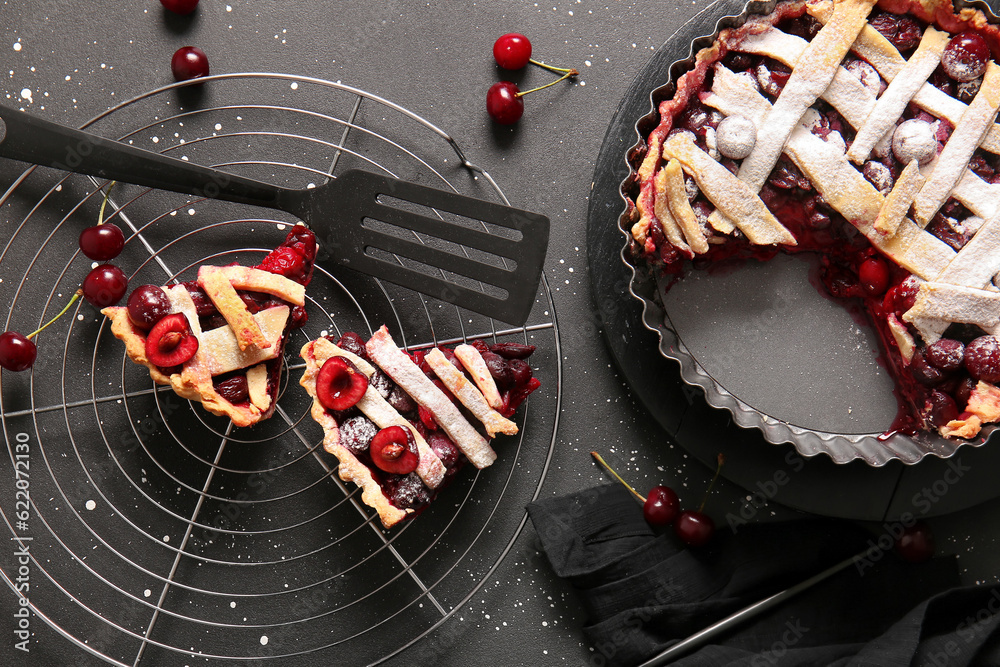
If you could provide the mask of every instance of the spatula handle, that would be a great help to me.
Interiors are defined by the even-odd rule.
[[[0,156],[25,162],[127,183],[199,196],[275,208],[282,208],[283,193],[292,191],[141,149],[32,116],[26,113],[0,105]]]

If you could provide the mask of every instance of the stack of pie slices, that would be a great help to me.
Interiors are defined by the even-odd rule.
[[[307,368],[300,382],[314,399],[311,414],[324,430],[324,449],[339,459],[339,477],[360,487],[363,502],[375,509],[387,529],[420,512],[466,462],[482,470],[498,458],[490,443],[495,434],[515,435],[519,428],[510,418],[518,407],[540,384],[527,361],[535,347],[516,343],[485,344],[481,340],[453,347],[439,346],[407,352],[398,347],[384,325],[366,341],[351,331],[335,339],[326,336],[309,342],[300,350]]]
[[[628,215],[631,253],[668,285],[688,269],[735,257],[766,260],[779,251],[821,253],[824,285],[833,296],[862,299],[901,397],[901,415],[889,429],[906,432],[935,431],[946,437],[974,438],[984,424],[1000,422],[1000,287],[1000,130],[995,123],[1000,102],[1000,35],[980,10],[954,8],[947,0],[806,0],[782,2],[767,16],[751,15],[743,26],[720,31],[712,45],[697,52],[692,68],[677,79],[673,95],[658,103],[658,123],[629,157],[634,172],[624,187],[630,196]]]

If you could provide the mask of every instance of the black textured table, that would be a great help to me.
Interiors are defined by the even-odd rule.
[[[122,664],[360,664],[384,659],[385,664],[492,665],[501,654],[506,664],[542,665],[587,664],[599,657],[580,632],[586,619],[570,587],[553,576],[522,506],[527,500],[585,489],[608,480],[588,454],[597,449],[639,490],[664,482],[676,487],[685,506],[698,504],[713,472],[706,464],[721,450],[730,458],[707,508],[718,522],[771,520],[799,514],[795,507],[817,508],[816,498],[785,484],[803,469],[787,446],[766,445],[753,433],[735,431],[724,414],[705,407],[698,394],[683,389],[671,365],[657,358],[646,368],[620,368],[621,347],[605,340],[606,324],[632,311],[625,288],[612,277],[592,290],[588,248],[592,188],[604,138],[632,81],[665,40],[708,4],[670,1],[516,3],[395,0],[375,2],[204,0],[189,18],[165,13],[159,3],[11,1],[0,4],[0,44],[4,74],[0,102],[67,125],[80,126],[114,106],[172,82],[169,57],[180,45],[196,45],[208,52],[213,74],[268,72],[294,75],[280,81],[290,99],[310,85],[293,77],[308,77],[351,86],[401,106],[451,135],[469,159],[488,171],[511,204],[550,216],[552,231],[545,272],[547,287],[534,314],[539,341],[545,341],[546,397],[530,403],[528,438],[517,446],[533,448],[495,484],[514,487],[525,478],[539,487],[501,489],[503,517],[487,517],[498,539],[475,542],[479,561],[467,567],[459,558],[441,579],[441,621],[411,629],[403,618],[365,618],[358,627],[369,652],[360,655],[318,638],[317,623],[303,624],[311,649],[296,648],[299,626],[242,615],[242,598],[218,624],[184,622],[185,586],[153,589],[137,582],[136,597],[149,599],[142,619],[114,620],[140,636],[127,636],[79,607],[102,609],[132,582],[88,583],[78,592],[58,564],[47,564],[56,586],[34,564],[26,570],[32,586],[42,590],[50,622],[33,614],[26,653],[17,649],[20,599],[12,590],[21,562],[13,539],[0,557],[0,568],[10,581],[0,587],[0,661],[7,665],[104,664],[83,645]],[[805,463],[813,494],[827,494],[824,514],[870,520],[877,532],[882,518],[926,511],[942,551],[957,554],[968,582],[995,581],[998,500],[978,501],[993,464],[986,447],[903,475],[899,465],[836,467],[824,460]],[[504,74],[492,62],[493,39],[510,30],[530,36],[536,60],[579,69],[578,78],[527,96],[523,119],[515,127],[496,127],[485,114],[485,91],[499,77],[509,77],[525,89],[551,80],[540,67]],[[60,497],[45,486],[61,453],[46,441],[46,459],[33,449],[33,503],[49,525],[31,524],[38,535],[52,531],[69,542],[90,540],[81,522],[55,528],[74,500],[89,501],[94,494]],[[27,387],[4,371],[4,434],[13,459],[20,432],[34,445],[48,427],[29,396]],[[212,85],[160,97],[160,111],[121,111],[132,129],[145,112],[154,126],[161,111],[227,105],[229,94]],[[0,192],[18,186],[6,210],[18,210],[45,195],[18,182],[25,165],[0,162]],[[318,618],[344,589],[325,587],[321,594],[289,604],[291,618]],[[220,655],[247,657],[215,659],[198,655],[203,636],[236,627],[245,628]],[[5,460],[1,510],[13,532],[15,473]],[[20,280],[31,257],[14,257],[0,254],[0,272],[7,285]],[[170,559],[156,558],[150,578],[211,588],[198,577],[174,579]],[[44,362],[33,373],[38,386],[77,369]],[[95,560],[111,546],[128,552],[139,527],[121,525],[121,543],[94,545]],[[269,588],[307,584],[323,561]],[[151,139],[148,131],[141,138],[151,150],[177,145],[181,133]],[[482,580],[467,596],[461,586],[447,599],[448,585],[464,576]],[[8,242],[19,219],[6,212],[0,246]],[[615,225],[619,203],[604,196],[607,224]],[[655,335],[640,328],[635,339],[655,352]],[[456,158],[434,148],[435,159],[454,169]],[[313,512],[310,519],[319,533],[334,530]],[[393,638],[397,624],[416,639],[411,643]],[[18,296],[16,309],[43,305]],[[87,549],[73,546],[74,558],[87,561]],[[660,384],[663,393],[650,395],[648,384]],[[403,301],[395,313],[420,306]],[[14,303],[14,292],[3,291],[0,298]],[[347,284],[355,295],[369,288]],[[467,524],[449,530],[476,532]]]

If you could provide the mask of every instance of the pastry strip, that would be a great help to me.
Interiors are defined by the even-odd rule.
[[[454,352],[462,365],[470,375],[489,405],[495,409],[500,409],[503,404],[499,391],[486,363],[478,349],[471,345],[463,344],[455,347]]]
[[[873,0],[837,0],[831,17],[796,61],[792,73],[764,123],[758,126],[758,138],[754,149],[741,165],[738,175],[755,193],[759,191],[777,162],[786,141],[806,111],[828,88],[855,38],[866,24],[866,19],[874,4]]]
[[[941,56],[949,39],[948,34],[929,27],[924,32],[919,46],[906,64],[882,94],[863,125],[859,129],[847,155],[854,162],[859,164],[865,161],[878,141],[884,136],[886,132],[894,127],[911,99],[925,83],[940,62]]]
[[[493,437],[498,433],[509,435],[515,435],[518,431],[517,424],[505,418],[488,404],[484,396],[473,383],[469,381],[463,373],[456,368],[438,348],[433,348],[425,357],[432,370],[450,391],[485,427],[489,436]]]
[[[654,213],[662,228],[665,238],[676,248],[687,254],[694,254],[685,240],[681,229],[669,209],[669,197],[667,191],[667,174],[665,169],[660,169],[654,178],[655,189],[654,202]]]
[[[384,324],[365,345],[370,358],[417,402],[430,412],[439,425],[474,466],[481,469],[490,465],[497,459],[496,454],[488,442],[462,415],[452,402],[394,342]]]
[[[210,376],[217,376],[239,369],[245,368],[276,357],[281,351],[278,342],[282,335],[288,318],[289,310],[288,306],[279,306],[261,311],[253,316],[264,336],[271,344],[265,347],[254,346],[241,350],[231,328],[226,325],[204,332],[199,337],[199,355],[211,361],[205,362]]]
[[[922,186],[925,180],[920,171],[918,161],[911,161],[904,169],[887,195],[875,221],[874,226],[877,231],[891,237],[896,231],[906,216],[916,194]]]
[[[994,332],[1000,324],[1000,292],[991,291],[946,283],[928,282],[920,286],[914,306],[904,314],[903,319],[917,325],[915,321],[921,318],[938,319],[946,319],[952,322],[974,324],[988,332]]]
[[[672,158],[661,171],[665,174],[665,191],[671,213],[681,229],[688,244],[695,253],[702,254],[706,253],[709,248],[706,238],[705,232],[699,224],[693,209],[688,201],[681,164],[678,160]]]
[[[1000,67],[991,61],[988,65],[981,88],[971,103],[938,157],[933,172],[915,199],[914,207],[916,222],[926,225],[944,202],[967,168],[968,163],[990,126],[994,124],[1000,102]]]
[[[244,303],[224,273],[219,267],[209,266],[201,266],[198,272],[198,283],[205,291],[216,307],[232,329],[234,333],[240,349],[245,349],[252,345],[262,348],[269,347],[271,343],[266,339]]]
[[[772,214],[757,194],[721,164],[697,147],[689,133],[679,133],[668,139],[663,148],[665,157],[677,159],[697,183],[700,189],[716,208],[737,225],[750,241],[759,245],[778,244],[797,245],[794,237]]]
[[[305,305],[305,286],[282,275],[259,269],[241,266],[227,266],[223,267],[214,267],[217,272],[228,280],[234,289],[259,292],[277,296],[295,305],[301,306]]]

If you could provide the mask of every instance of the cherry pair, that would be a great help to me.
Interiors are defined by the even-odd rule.
[[[496,123],[507,125],[515,123],[522,117],[524,109],[523,96],[550,86],[579,73],[576,69],[556,67],[531,59],[532,45],[527,37],[518,33],[508,33],[497,39],[493,47],[494,57],[499,67],[510,70],[519,70],[531,63],[562,75],[558,80],[530,90],[521,91],[515,83],[508,81],[499,81],[490,87],[487,94],[487,112]]]
[[[705,502],[718,476],[725,457],[720,453],[716,470],[698,510],[680,510],[679,496],[672,488],[662,485],[654,486],[647,496],[643,497],[611,468],[597,452],[591,452],[592,456],[612,475],[643,503],[643,512],[645,520],[652,526],[662,528],[672,524],[674,532],[681,541],[690,546],[702,546],[711,539],[715,531],[714,521],[704,511]]]

